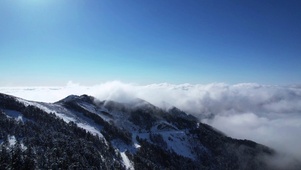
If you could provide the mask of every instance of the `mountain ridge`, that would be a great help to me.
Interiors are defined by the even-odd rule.
[[[62,127],[71,126],[75,129],[82,129],[86,132],[81,132],[85,137],[81,136],[80,139],[87,140],[86,136],[93,136],[92,139],[106,146],[100,150],[96,146],[95,150],[106,159],[110,160],[111,167],[123,169],[139,169],[143,168],[152,169],[185,169],[189,168],[196,169],[202,168],[207,169],[272,169],[265,159],[276,154],[274,150],[267,147],[248,140],[241,140],[233,139],[216,130],[210,126],[200,122],[194,117],[174,107],[167,111],[161,109],[143,100],[137,100],[138,104],[128,104],[111,101],[100,101],[91,96],[85,95],[78,96],[72,95],[54,103],[33,102],[0,93],[0,107],[1,113],[7,117],[7,119],[18,123],[16,117],[12,118],[8,116],[11,111],[19,112],[17,115],[29,120],[22,123],[27,124],[32,121],[28,109],[32,112],[40,112],[41,115],[51,115],[51,119],[57,119],[63,124]],[[0,140],[6,140],[7,136],[14,136],[27,146],[28,144],[18,135],[9,131],[2,134]],[[81,168],[91,167],[89,163],[83,161],[82,165],[75,165]],[[97,169],[111,169],[100,162],[98,167],[94,165]],[[37,163],[34,168],[43,168],[43,166]],[[40,121],[41,118],[36,118],[33,122]],[[39,113],[32,117],[38,117]],[[54,136],[50,139],[55,141]],[[90,147],[95,147],[95,143]],[[111,159],[115,157],[115,162]],[[60,166],[68,166],[66,165],[60,164]],[[56,135],[57,131],[52,132]],[[106,155],[101,153],[105,151]],[[41,136],[45,135],[41,132]],[[82,157],[81,153],[78,157]],[[27,136],[26,133],[22,136]]]

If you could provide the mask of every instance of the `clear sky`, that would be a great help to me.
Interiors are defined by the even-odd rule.
[[[253,82],[267,84],[301,84],[301,0],[234,0],[230,1],[218,0],[0,0],[0,86],[18,86],[63,85],[70,80],[86,85],[115,80],[142,84],[166,82],[171,83],[200,83],[223,82],[231,84],[245,82]]]

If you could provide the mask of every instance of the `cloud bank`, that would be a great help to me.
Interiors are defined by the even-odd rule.
[[[93,86],[84,86],[70,82],[64,87],[36,87],[0,88],[0,92],[10,94],[30,100],[49,102],[55,102],[71,94],[79,95],[86,94],[94,96],[101,100],[113,100],[121,102],[128,102],[136,98],[141,98],[155,105],[164,109],[175,106],[186,112],[194,115],[203,121],[222,131],[229,136],[236,138],[253,140],[271,147],[275,148],[279,151],[299,159],[301,156],[301,86],[275,86],[245,83],[243,84],[230,85],[221,83],[216,83],[204,85],[196,84],[198,85],[185,84],[177,85],[164,83],[160,84],[141,85],[122,83],[117,81],[113,81]]]

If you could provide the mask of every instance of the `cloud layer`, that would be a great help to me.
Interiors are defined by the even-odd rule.
[[[162,84],[141,85],[121,83],[122,82],[114,81],[92,86],[83,86],[70,82],[64,87],[38,87],[0,88],[0,92],[10,94],[30,100],[49,102],[55,102],[71,94],[81,95],[86,94],[94,96],[101,100],[115,100],[121,102],[128,102],[136,98],[140,98],[164,109],[175,106],[202,119],[202,121],[211,125],[232,137],[244,139],[250,139],[277,149],[282,152],[289,154],[297,158],[301,158],[301,87],[297,86],[272,86],[246,83],[242,84],[231,85],[220,83],[216,83],[204,85],[194,85],[186,84],[176,85],[164,83]]]

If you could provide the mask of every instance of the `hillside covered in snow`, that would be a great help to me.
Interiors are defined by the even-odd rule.
[[[113,101],[100,101],[91,96],[84,95],[78,96],[72,95],[54,103],[35,102],[0,93],[0,169],[232,169],[277,169],[271,161],[277,153],[272,149],[249,140],[239,140],[228,137],[210,126],[202,123],[196,118],[174,107],[166,111],[159,108],[143,100],[139,99],[126,104]],[[301,164],[297,162],[285,169],[296,169]]]

